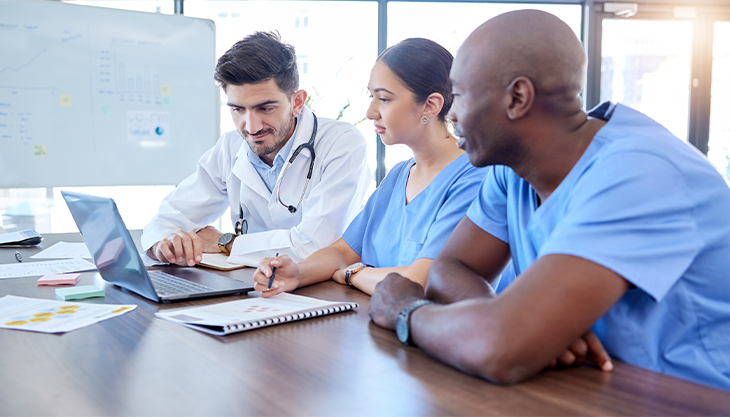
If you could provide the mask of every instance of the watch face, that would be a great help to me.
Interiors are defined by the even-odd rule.
[[[224,233],[219,239],[219,240],[218,244],[224,246],[228,244],[232,239],[232,234],[228,233]]]
[[[358,262],[351,265],[346,268],[348,270],[353,270],[358,268],[366,266],[365,265],[365,264],[361,262]]]
[[[409,333],[408,324],[408,315],[399,314],[397,318],[396,325],[396,333],[399,340],[404,344],[408,344]]]

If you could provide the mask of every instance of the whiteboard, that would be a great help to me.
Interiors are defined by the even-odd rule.
[[[197,160],[217,140],[219,96],[213,78],[215,63],[215,27],[213,21],[174,15],[126,11],[66,4],[54,1],[0,0],[0,188],[119,185],[159,185],[176,184],[194,171]]]

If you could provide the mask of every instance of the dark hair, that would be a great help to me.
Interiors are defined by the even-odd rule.
[[[453,58],[452,54],[442,46],[430,40],[422,38],[409,38],[394,45],[382,52],[377,61],[382,61],[403,83],[413,93],[417,103],[423,103],[433,93],[440,93],[444,99],[444,104],[438,116],[440,121],[445,121],[453,100],[452,93],[452,87],[449,76]]]
[[[228,85],[240,85],[267,81],[273,78],[280,89],[290,97],[298,88],[299,78],[294,47],[281,41],[280,36],[277,32],[256,32],[238,41],[225,53],[219,58],[215,70],[214,78],[220,87],[225,91]]]

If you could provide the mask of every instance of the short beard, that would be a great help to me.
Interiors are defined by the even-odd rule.
[[[254,134],[257,135],[264,133],[273,133],[275,136],[275,142],[270,146],[266,147],[262,144],[260,145],[255,143],[249,139],[251,134],[245,130],[241,133],[253,152],[260,157],[269,155],[278,149],[277,148],[289,138],[289,133],[292,129],[295,120],[293,116],[291,119],[286,119],[284,123],[279,130],[278,133],[271,128],[260,130]]]

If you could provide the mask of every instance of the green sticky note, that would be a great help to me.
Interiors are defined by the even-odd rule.
[[[104,116],[108,116],[112,114],[112,108],[111,104],[100,104],[99,107],[100,115]]]
[[[167,107],[172,107],[173,104],[171,96],[162,96],[161,98],[161,102],[162,106]]]
[[[65,301],[84,299],[88,298],[101,297],[105,296],[104,290],[97,287],[93,285],[89,285],[85,286],[81,286],[68,288],[59,288],[55,290],[56,298]]]

